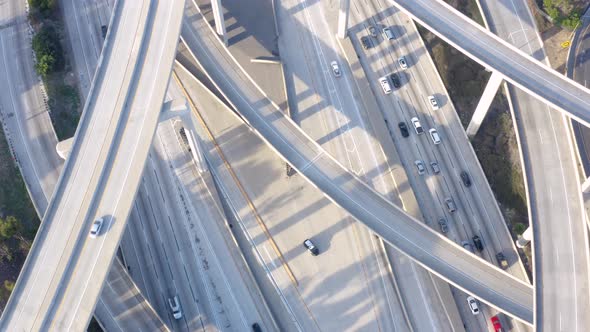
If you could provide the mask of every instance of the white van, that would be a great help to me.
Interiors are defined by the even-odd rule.
[[[384,76],[380,78],[379,77],[379,82],[385,94],[389,94],[392,93],[392,89],[390,84],[388,76]]]
[[[439,135],[436,129],[435,128],[431,128],[430,130],[429,128],[429,133],[434,144],[437,145],[441,143],[441,140]]]

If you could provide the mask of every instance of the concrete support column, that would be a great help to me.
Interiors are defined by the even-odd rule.
[[[342,39],[346,38],[347,34],[348,24],[348,19],[350,3],[350,0],[340,0],[340,4],[338,22],[337,34],[338,38]]]
[[[501,84],[503,80],[502,76],[497,72],[493,71],[491,76],[479,102],[468,126],[466,132],[467,136],[471,139],[475,136],[481,125]]]
[[[69,138],[59,142],[58,143],[56,147],[57,154],[63,159],[66,160],[69,155],[70,152],[73,144],[73,137]]]
[[[524,247],[531,241],[533,237],[532,228],[529,226],[518,239],[516,242],[517,247],[522,248]]]
[[[165,102],[162,107],[159,118],[159,122],[165,121],[175,117],[182,117],[188,115],[189,111],[189,107],[187,103],[187,100],[183,98],[179,98]]]
[[[226,30],[223,12],[223,9],[221,5],[221,0],[212,0],[211,3],[214,17],[215,27],[217,33],[222,39],[226,47],[228,43]]]
[[[192,155],[195,163],[200,173],[204,172],[208,169],[204,159],[203,152],[195,126],[195,119],[193,119],[194,115],[190,111],[190,109],[186,99],[182,98],[176,99],[164,103],[159,120],[160,122],[169,120],[173,118],[179,118],[173,122],[175,130],[179,130],[182,128]]]

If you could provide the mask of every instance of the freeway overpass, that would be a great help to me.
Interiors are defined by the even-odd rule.
[[[180,0],[164,2],[147,0],[143,1],[117,1],[113,11],[114,15],[96,75],[75,137],[74,144],[31,250],[0,322],[0,330],[82,330],[86,328],[120,239],[143,168],[151,140],[157,123],[174,57],[184,1]],[[96,217],[105,217],[103,230],[97,239],[89,239],[87,235],[90,224]]]
[[[487,68],[491,68],[502,75],[505,80],[540,99],[554,108],[590,127],[590,94],[588,89],[526,54],[512,45],[467,18],[449,5],[440,0],[388,0],[422,25],[475,61]]]
[[[529,209],[534,235],[534,264],[536,328],[550,330],[563,329],[575,331],[587,325],[589,270],[588,236],[583,216],[582,201],[576,175],[575,159],[569,146],[568,135],[569,128],[561,117],[549,113],[547,106],[552,106],[588,126],[590,122],[590,96],[588,89],[546,66],[535,58],[544,58],[544,53],[533,22],[522,22],[520,18],[513,24],[506,22],[513,12],[520,13],[526,11],[516,9],[518,2],[489,1],[496,7],[500,7],[498,18],[503,18],[495,28],[506,37],[516,31],[535,36],[526,40],[526,53],[484,29],[442,1],[422,0],[393,0],[393,4],[398,7],[444,40],[487,68],[491,68],[502,75],[504,79],[537,98],[538,102],[530,101],[521,93],[509,87],[516,113],[528,189]],[[483,8],[487,8],[487,1],[482,1]],[[528,23],[534,27],[527,30]],[[526,7],[528,3],[524,2],[521,6]]]
[[[512,315],[532,325],[533,317],[533,291],[531,286],[509,275],[474,255],[469,254],[462,248],[421,223],[390,203],[343,167],[327,154],[293,122],[281,112],[277,105],[272,103],[241,68],[217,37],[200,12],[191,6],[186,10],[182,31],[182,37],[212,81],[256,133],[280,155],[329,198],[343,208],[390,244],[404,252],[426,268],[457,287],[476,296],[487,303]]]

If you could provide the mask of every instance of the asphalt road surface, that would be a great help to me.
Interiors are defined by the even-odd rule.
[[[530,286],[517,280],[473,255],[466,254],[464,250],[424,226],[384,200],[375,192],[360,182],[326,154],[270,103],[244,74],[234,70],[236,64],[226,52],[224,47],[212,35],[212,30],[206,24],[202,16],[193,15],[190,22],[198,33],[193,35],[198,46],[192,50],[197,53],[197,58],[219,88],[263,138],[272,141],[274,149],[281,152],[298,171],[309,179],[339,205],[344,206],[355,217],[366,224],[388,242],[417,259],[425,266],[432,267],[444,278],[452,280],[473,292],[482,300],[508,311],[525,321],[532,322],[532,290]],[[452,267],[447,264],[450,260],[456,265]],[[407,237],[411,233],[411,239]]]

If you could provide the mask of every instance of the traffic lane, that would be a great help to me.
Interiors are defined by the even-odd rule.
[[[73,18],[66,21],[65,25],[69,32],[68,35],[72,46],[72,50],[78,71],[77,76],[79,83],[79,87],[81,90],[81,97],[84,101],[89,94],[93,78],[98,61],[101,48],[100,46],[92,42],[92,34],[90,26],[88,24],[86,10],[82,10],[87,1],[67,0],[62,2],[62,9],[65,17]]]
[[[181,140],[178,133],[179,128],[169,121],[167,126],[161,126],[163,134],[161,140],[167,154],[167,159],[174,169],[172,174],[176,182],[178,199],[184,206],[188,206],[187,216],[184,224],[172,223],[177,229],[176,234],[184,230],[187,234],[187,238],[197,245],[193,247],[194,256],[201,256],[203,263],[210,275],[209,280],[216,285],[212,288],[217,291],[222,298],[223,305],[232,327],[250,328],[251,322],[258,322],[263,328],[275,325],[264,300],[258,292],[257,286],[253,284],[249,272],[243,270],[243,263],[240,250],[235,245],[234,239],[227,235],[227,221],[222,211],[216,189],[210,176],[207,165],[201,165],[205,168],[202,173],[191,153]],[[183,122],[186,130],[190,130],[191,135],[197,134],[188,128],[192,127]],[[208,251],[208,256],[202,256],[204,251]]]
[[[379,211],[390,208],[388,204],[377,199],[371,199],[367,201],[362,199],[354,199],[355,205],[346,209],[355,215],[367,215],[367,217],[358,219],[371,221],[377,219],[377,223],[366,222],[370,228],[377,231],[385,239],[406,253],[412,253],[416,258],[425,260],[429,266],[437,266],[431,259],[443,261],[458,261],[456,270],[448,270],[444,266],[445,276],[450,276],[456,280],[465,279],[471,279],[473,275],[481,276],[486,274],[490,276],[500,271],[486,263],[484,264],[486,272],[481,271],[464,276],[467,266],[475,267],[478,263],[466,261],[475,260],[483,263],[483,261],[470,254],[466,254],[463,249],[445,239],[441,239],[441,235],[432,232],[425,226],[417,222],[407,223],[396,223],[394,228],[390,217],[388,223],[384,222],[378,215]],[[504,273],[498,273],[503,276],[493,277],[488,282],[476,281],[474,282],[484,289],[477,293],[492,297],[499,295],[493,291],[502,289],[501,285],[512,285],[511,292],[518,298],[517,303],[503,303],[505,308],[531,307],[522,311],[531,314],[532,302],[529,297],[531,288],[523,283]],[[332,171],[326,175],[321,171],[319,176],[323,178],[324,182],[334,183],[323,192],[333,197],[343,193],[347,195],[362,192],[368,196],[376,194],[364,186],[359,187],[352,178],[346,175],[341,175],[337,165],[330,167],[331,161],[323,156],[315,163],[328,162],[324,167]],[[416,240],[405,238],[402,234],[410,234],[416,231],[422,233]],[[318,171],[314,164],[309,171]],[[429,258],[431,254],[438,258]],[[472,283],[465,280],[463,284]],[[401,221],[397,217],[392,220]],[[326,181],[330,179],[335,181]]]
[[[15,162],[19,165],[23,178],[30,193],[33,202],[36,208],[40,211],[44,211],[48,204],[48,198],[43,189],[40,176],[37,172],[32,153],[29,153],[28,142],[21,130],[19,124],[20,118],[18,110],[19,99],[11,85],[12,80],[4,79],[0,81],[0,108],[4,133]],[[10,28],[0,30],[0,51],[2,55],[0,58],[0,71],[3,77],[13,77],[8,68],[13,66],[10,59],[8,44],[5,40],[12,38],[6,35]],[[24,142],[21,144],[13,144],[11,135],[14,135],[16,140]]]
[[[580,34],[577,45],[573,45],[575,48],[571,51],[575,53],[573,63],[573,79],[586,87],[589,87],[590,75],[590,49],[590,21],[585,18],[583,29],[578,32]],[[574,128],[576,135],[576,139],[580,152],[581,158],[580,158],[585,171],[586,176],[590,175],[590,130],[588,127],[573,121]]]
[[[535,265],[535,275],[538,280],[537,286],[537,308],[546,313],[559,313],[559,317],[570,317],[560,319],[565,323],[574,324],[573,328],[584,326],[586,318],[581,313],[589,308],[588,298],[578,294],[587,292],[588,287],[587,272],[588,274],[586,236],[582,205],[580,197],[576,197],[580,191],[577,179],[565,174],[575,174],[575,167],[571,163],[570,149],[567,142],[560,142],[556,137],[566,137],[564,119],[561,115],[552,113],[548,108],[542,113],[537,109],[531,115],[522,108],[523,127],[528,128],[543,128],[544,124],[550,128],[525,131],[522,144],[525,151],[525,164],[529,173],[529,195],[534,203],[532,210],[533,232],[535,239],[533,246],[538,258]],[[543,325],[555,328],[562,325],[554,314],[540,316]],[[535,160],[531,160],[531,156],[538,156]],[[571,285],[563,290],[564,284]],[[558,219],[562,223],[553,223]],[[543,142],[537,145],[533,142]],[[551,188],[550,192],[544,188]],[[549,155],[547,151],[554,152]]]
[[[103,292],[108,294],[102,296],[97,304],[96,311],[105,313],[99,316],[107,320],[100,320],[101,326],[109,331],[149,330],[150,331],[168,331],[166,325],[159,318],[153,309],[141,294],[129,276],[125,271],[125,268],[117,258],[108,274]],[[131,309],[135,314],[129,314]],[[109,301],[112,299],[118,299],[115,301]],[[146,314],[149,312],[153,314]]]
[[[321,4],[317,3],[308,7],[307,1],[303,1],[296,6],[302,6],[301,17],[295,18],[291,25],[299,30],[297,38],[301,38],[301,49],[312,46],[313,50],[307,53],[310,59],[303,67],[316,65],[316,70],[312,69],[303,72],[292,66],[296,73],[288,74],[297,76],[297,83],[301,80],[309,82],[322,100],[326,100],[330,106],[324,108],[313,115],[309,114],[304,118],[300,119],[302,128],[310,135],[317,138],[326,147],[330,147],[325,140],[327,133],[336,133],[332,139],[335,154],[345,164],[363,177],[368,176],[365,171],[375,169],[374,175],[381,174],[372,143],[367,137],[367,131],[350,84],[348,68],[337,50],[338,49],[329,28],[322,15]],[[404,319],[401,312],[391,313],[392,308],[400,310],[398,303],[392,304],[394,292],[389,278],[386,278],[387,270],[383,268],[382,255],[375,256],[381,249],[376,245],[375,240],[365,229],[353,226],[352,230],[356,235],[362,268],[376,271],[379,278],[368,278],[367,285],[369,291],[367,295],[373,298],[373,306],[380,309],[376,312],[390,312],[390,315],[379,315],[380,327],[387,329],[393,329],[396,323],[392,321],[391,317],[397,316],[401,325]],[[342,76],[336,77],[330,66],[330,61],[336,61],[339,65]],[[305,98],[305,107],[314,107],[313,99]],[[333,317],[333,313],[327,313],[322,317]],[[337,307],[330,305],[331,310],[337,312]],[[323,129],[317,125],[318,122],[324,123]],[[283,32],[283,38],[292,39]],[[291,58],[298,58],[289,51]],[[312,72],[316,74],[314,78],[310,78]],[[319,307],[316,311],[326,311]],[[372,183],[373,177],[366,180]],[[294,62],[284,61],[287,65]],[[367,149],[358,149],[361,145]],[[317,122],[316,117],[322,120]]]
[[[28,27],[25,15],[24,4],[19,3],[4,3],[2,11],[8,21],[7,25],[0,31],[0,72],[11,79],[2,80],[0,87],[3,91],[0,95],[0,110],[3,118],[4,130],[7,137],[7,142],[15,154],[15,158],[20,168],[36,208],[42,215],[46,208],[60,170],[62,163],[55,150],[56,139],[46,105],[41,90],[41,82],[34,72],[29,41]]]
[[[96,202],[96,216],[108,215],[105,221],[110,223],[109,234],[112,240],[106,241],[100,251],[105,250],[102,256],[90,251],[80,243],[81,249],[80,261],[90,260],[100,265],[95,269],[79,269],[67,271],[64,279],[70,281],[65,289],[65,294],[61,295],[62,302],[72,304],[79,301],[83,307],[73,304],[73,310],[60,313],[61,306],[53,306],[57,316],[54,320],[56,325],[73,323],[74,319],[69,317],[80,312],[84,315],[91,315],[94,304],[99,294],[100,287],[84,287],[84,292],[74,292],[78,284],[90,283],[90,278],[103,281],[119,241],[133,197],[122,195],[136,187],[142,174],[129,170],[143,167],[150,146],[138,144],[142,141],[151,140],[158,118],[158,114],[164,98],[165,86],[156,86],[158,81],[168,78],[170,71],[165,69],[166,60],[172,65],[175,49],[156,49],[148,48],[138,52],[138,57],[148,65],[155,65],[160,69],[153,71],[141,70],[141,79],[137,86],[128,86],[134,89],[135,97],[128,107],[124,107],[121,113],[130,116],[122,118],[122,130],[116,132],[112,138],[114,142],[123,142],[116,151],[108,151],[109,158],[114,158],[111,162],[108,177],[94,180],[102,182],[97,185],[101,193]],[[137,28],[149,28],[150,24],[161,22],[172,22],[182,14],[183,2],[179,1],[168,6],[160,5],[150,10],[153,21],[147,20],[147,27],[141,26]],[[176,39],[168,38],[168,33],[172,33],[181,26],[178,21],[178,25],[174,24],[156,34],[149,35],[150,40],[141,39],[141,43],[158,42],[165,44],[176,43]],[[81,211],[86,211],[90,203],[88,197],[84,197]],[[67,201],[59,207],[66,208],[72,201]],[[133,156],[123,161],[121,156]],[[76,320],[79,324],[83,324],[84,320]],[[125,114],[133,109],[138,111]],[[158,67],[161,63],[165,67]],[[81,301],[84,297],[88,301]],[[106,211],[112,211],[111,215]]]
[[[417,97],[409,82],[398,89],[395,89],[391,95],[384,95],[379,86],[374,86],[379,102],[383,104],[382,108],[389,118],[393,117],[396,120],[388,122],[395,123],[402,121],[409,125],[410,138],[393,139],[402,160],[405,166],[416,194],[422,202],[421,206],[429,207],[422,209],[422,214],[426,216],[426,223],[438,230],[437,220],[443,215],[449,222],[456,218],[456,222],[451,224],[464,225],[458,230],[464,237],[471,233],[471,224],[465,223],[467,210],[461,209],[456,213],[449,213],[445,206],[444,199],[448,197],[453,197],[456,203],[460,201],[457,194],[462,189],[456,185],[457,180],[445,174],[453,171],[453,158],[441,158],[441,156],[448,157],[448,151],[444,145],[434,146],[428,134],[414,135],[415,131],[410,121],[411,117],[418,117],[426,131],[431,127],[436,127],[428,124],[432,123],[429,112],[426,116],[419,113],[420,107],[413,106],[419,104],[414,100],[426,100],[426,96]],[[372,83],[376,84],[376,78],[371,76],[375,73],[379,76],[383,73],[389,73],[388,64],[381,60],[371,63],[371,70],[365,72]],[[417,160],[423,161],[426,169],[426,174],[418,175],[414,162]],[[441,168],[441,175],[433,174],[430,164],[431,161],[438,161]],[[391,63],[396,63],[398,59],[387,52],[385,56],[391,58]],[[390,124],[390,130],[397,132],[398,128],[392,128],[395,124]],[[452,165],[448,167],[444,165]]]
[[[282,220],[288,213],[295,214],[287,208],[278,210],[272,202],[284,202],[283,198],[292,197],[294,188],[302,188],[302,185],[289,183],[298,177],[287,178],[284,176],[285,164],[260,141],[241,120],[237,119],[228,108],[211,94],[191,76],[179,69],[178,74],[207,126],[211,132],[211,136],[205,131],[205,127],[198,126],[197,130],[203,142],[203,151],[211,151],[207,155],[212,172],[224,200],[223,204],[235,237],[241,248],[248,248],[243,253],[273,313],[276,317],[281,329],[319,330],[313,314],[302,300],[300,293],[282,265],[280,254],[273,250],[257,219],[258,215],[264,222],[278,218]],[[313,201],[324,198],[312,195],[313,190],[299,196]],[[318,221],[331,220],[331,214],[327,211]],[[276,234],[285,228],[281,227],[269,229],[272,234]],[[190,38],[190,33],[183,31],[185,38]],[[226,167],[226,161],[230,164],[231,168]],[[301,242],[294,236],[300,247]],[[264,173],[259,173],[262,166]],[[266,174],[262,179],[259,174]]]
[[[155,202],[151,202],[151,198],[146,193],[145,183],[141,183],[128,222],[128,226],[121,242],[127,244],[121,247],[126,265],[127,263],[129,273],[144,295],[159,314],[166,312],[166,304],[162,302],[162,298],[165,294],[166,281],[162,277],[164,272],[160,269],[164,266],[162,263],[162,257],[158,256],[154,244],[158,243],[154,237],[154,232],[150,225],[154,219],[152,209]]]
[[[542,96],[557,109],[565,111],[581,122],[590,124],[590,113],[586,112],[590,107],[590,93],[570,80],[566,80],[563,76],[517,50],[506,42],[486,31],[482,27],[469,23],[470,21],[449,6],[439,1],[411,0],[396,0],[393,4],[417,19],[423,26],[435,28],[435,33],[455,47],[459,45],[466,52],[477,56],[476,61],[487,67],[484,62],[488,62],[509,81],[536,96]],[[459,26],[457,22],[466,22]]]
[[[503,0],[496,0],[492,1],[484,0],[480,3],[489,25],[490,30],[503,39],[509,42],[526,53],[541,61],[545,61],[545,54],[538,36],[538,30],[529,8],[527,2],[523,1]]]
[[[226,75],[235,73],[232,71],[218,72],[219,68],[235,68],[219,61],[229,61],[221,57],[228,56],[221,52],[216,56],[209,55],[209,48],[201,45],[199,50],[203,52],[199,61],[214,79],[222,90],[232,94],[231,102],[235,103],[242,114],[262,136],[273,141],[273,148],[289,158],[290,163],[304,175],[307,169],[315,169],[313,162],[326,156],[317,151],[317,146],[284,117],[282,113],[269,104],[266,99],[259,99],[259,94],[249,91],[246,95],[242,93],[234,94],[239,90],[235,83],[244,79],[240,77],[234,77],[230,80]],[[446,264],[440,267],[444,275],[463,281],[465,277],[469,282],[469,289],[479,296],[483,296],[497,306],[502,306],[504,300],[511,303],[506,304],[509,310],[525,321],[532,321],[532,291],[530,287],[519,282],[502,272],[482,261],[478,261],[472,255],[466,255],[465,259],[470,262],[458,271]],[[392,216],[397,215],[400,221],[410,225],[424,227],[416,236],[424,238],[425,233],[429,236],[437,236],[416,221],[410,221],[408,216],[398,209],[386,203],[385,207],[391,208],[384,214]],[[483,287],[479,280],[474,280],[474,275],[483,275],[483,279],[490,278],[489,282],[484,281],[487,285],[491,285],[503,278],[504,282],[497,283],[498,289],[502,294],[489,291],[488,286]],[[420,256],[414,256],[421,260],[428,259],[427,265],[435,261],[437,266],[442,263],[428,253],[419,252]],[[345,205],[354,204],[354,200],[337,190],[328,194],[340,194],[338,198]],[[371,223],[371,227],[383,225],[383,220],[371,220],[365,218],[369,217],[374,218],[373,213],[358,219]],[[349,212],[360,217],[362,211],[355,205],[347,206]],[[215,39],[209,47],[223,51],[223,47]],[[342,176],[346,179],[350,175],[344,172],[340,166],[335,166],[339,169],[337,177]],[[380,203],[384,203],[383,199],[371,190],[369,194]],[[485,272],[479,271],[470,275],[462,271],[470,271],[471,268],[490,270]],[[316,185],[322,185],[323,178],[315,178],[312,182]],[[450,250],[463,250],[455,245],[449,245]],[[409,249],[405,242],[400,250]],[[286,141],[284,135],[294,135]],[[251,82],[246,81],[246,87],[250,86]],[[400,247],[399,241],[390,241],[395,243]],[[338,165],[332,159],[330,164]],[[352,182],[358,186],[358,179]],[[362,184],[360,189],[367,189]],[[522,291],[511,291],[520,288]],[[518,299],[514,298],[518,292]],[[442,242],[448,243],[445,238]],[[257,105],[254,110],[253,104]],[[512,286],[506,287],[507,283]],[[512,290],[507,293],[508,288]]]
[[[41,304],[43,297],[37,297],[33,299],[27,296],[22,296],[21,291],[29,292],[27,290],[35,292],[33,289],[47,289],[48,285],[48,277],[52,275],[51,271],[55,271],[57,264],[56,258],[57,253],[63,252],[68,242],[62,239],[70,234],[79,234],[79,229],[82,225],[63,224],[68,220],[75,220],[72,218],[64,218],[57,221],[60,225],[43,222],[37,236],[42,233],[47,243],[59,243],[61,246],[54,245],[52,251],[46,250],[41,254],[41,257],[37,257],[35,250],[38,247],[34,245],[29,256],[31,261],[30,265],[25,264],[20,275],[27,275],[29,278],[21,282],[21,286],[17,285],[13,294],[20,295],[15,297],[14,304],[20,308],[25,308],[19,305],[28,302],[26,311],[30,314],[35,315],[28,310],[36,310]],[[106,128],[102,128],[108,121],[97,121],[96,128],[91,134],[83,138],[81,142],[73,147],[70,158],[74,158],[80,150],[86,151],[85,147],[92,142],[101,140],[95,136],[100,136],[104,137],[106,133]],[[81,121],[81,125],[78,129],[78,133],[85,133],[88,129],[87,127],[90,119],[96,117],[105,117],[109,116],[110,112],[87,112]],[[119,77],[112,77],[112,75],[121,74],[120,68],[114,68],[121,64],[116,58],[114,64],[108,67],[107,71],[103,74],[101,78],[112,79],[116,81],[120,81]],[[72,186],[79,189],[85,184],[77,181],[75,186],[71,181],[66,187],[61,189],[57,195],[63,194],[63,191],[69,192]],[[138,17],[131,17],[126,20],[121,22],[122,26],[121,29],[125,29],[127,24],[134,24]],[[62,177],[62,181],[66,181],[70,176],[76,175],[66,166],[66,176]],[[95,165],[95,159],[90,156],[81,161],[84,164],[88,163]],[[54,208],[52,212],[51,205],[45,216],[44,221],[56,213]],[[16,314],[11,310],[6,310],[3,314]],[[108,93],[113,91],[105,89],[100,92]],[[92,167],[87,166],[82,169],[92,169]],[[9,301],[6,309],[11,309]],[[8,318],[4,321],[8,324]],[[73,233],[71,227],[75,228]],[[33,323],[32,319],[28,324]],[[31,304],[31,299],[35,302]]]
[[[220,326],[213,318],[213,312],[203,299],[211,300],[202,291],[204,280],[202,280],[202,266],[197,266],[189,242],[185,239],[186,231],[178,232],[172,225],[178,223],[186,217],[180,213],[181,209],[175,203],[178,198],[174,191],[174,187],[167,174],[162,174],[164,167],[168,168],[158,147],[154,146],[151,150],[150,157],[147,161],[145,170],[154,174],[146,179],[147,189],[151,199],[152,205],[158,207],[152,211],[154,217],[150,226],[158,236],[160,242],[157,248],[158,256],[163,258],[167,277],[169,277],[167,298],[179,297],[183,313],[183,319],[177,320],[170,317],[172,324],[181,330],[192,331],[200,329],[209,324],[213,326]],[[170,308],[166,306],[166,314],[170,313]],[[205,308],[198,303],[199,298]]]
[[[453,185],[455,193],[464,193],[463,201],[480,216],[473,220],[483,219],[484,223],[474,223],[473,228],[477,230],[483,226],[483,233],[484,243],[491,244],[497,249],[505,252],[509,260],[518,262],[519,258],[496,201],[475,154],[465,135],[464,129],[453,108],[450,103],[452,114],[447,116],[448,110],[443,99],[440,111],[432,111],[429,105],[425,105],[431,121],[438,124],[443,137],[447,143],[445,149],[449,148],[454,157],[450,157],[448,164],[454,167],[448,176],[444,175]],[[430,91],[446,91],[439,78],[426,74],[432,72],[425,69],[425,67],[433,67],[432,61],[427,57],[416,57],[417,51],[414,45],[419,40],[412,40],[407,33],[401,36],[402,46],[411,49],[406,56],[412,64],[408,70],[414,72],[412,84],[417,83],[418,89],[422,86],[428,86]],[[473,184],[471,188],[464,188],[459,175],[461,170],[468,170]],[[528,279],[521,264],[516,264],[517,268],[513,272],[524,280]],[[414,57],[415,63],[411,62]],[[421,99],[426,100],[424,95]],[[505,236],[500,236],[503,232]]]
[[[51,197],[58,178],[61,167],[63,163],[56,151],[57,139],[51,120],[42,88],[42,83],[34,70],[34,64],[31,56],[32,50],[29,42],[29,35],[28,24],[24,23],[15,26],[16,31],[13,47],[14,52],[10,57],[16,61],[15,66],[8,67],[17,70],[10,76],[16,89],[15,93],[20,100],[21,107],[17,110],[16,115],[22,131],[26,137],[25,142],[29,147],[28,151],[35,160],[35,168],[47,199]]]
[[[339,78],[339,82],[342,82],[342,80],[347,78],[349,73],[347,73],[347,67],[341,65],[341,70],[343,74],[341,75],[344,77]],[[342,83],[340,83],[340,89],[337,91],[343,91],[343,87],[344,88]],[[421,311],[423,312],[432,310],[432,308],[429,308],[425,307],[425,311]],[[414,167],[413,163],[411,168],[412,172],[415,170],[415,165]],[[424,287],[419,284],[416,287],[421,289]],[[354,128],[353,131],[356,130],[357,130],[357,126],[352,127]],[[332,73],[327,73],[330,75],[332,75]],[[380,93],[381,93],[381,91],[377,92]],[[408,267],[410,266],[409,264]]]

